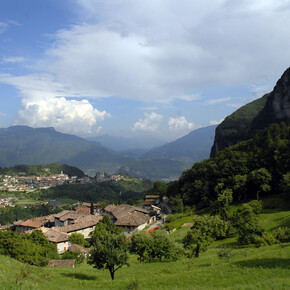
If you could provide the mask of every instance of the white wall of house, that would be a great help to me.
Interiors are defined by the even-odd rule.
[[[70,235],[73,233],[79,233],[83,235],[85,239],[89,238],[90,237],[89,234],[94,230],[95,226],[91,227],[90,227],[83,229],[81,229],[73,232],[67,233]]]
[[[64,241],[66,242],[61,242],[57,243],[57,250],[59,254],[61,254],[68,250],[68,249],[71,244],[69,241]]]

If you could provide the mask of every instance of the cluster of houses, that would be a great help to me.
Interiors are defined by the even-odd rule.
[[[43,189],[57,186],[65,183],[69,183],[75,181],[76,177],[70,177],[62,172],[58,174],[47,176],[13,176],[7,175],[1,176],[0,190],[13,191],[26,191],[31,192],[37,189]]]
[[[79,233],[83,235],[85,239],[89,238],[90,234],[106,213],[117,226],[123,229],[123,233],[127,236],[131,235],[132,232],[141,230],[152,223],[156,220],[156,209],[160,209],[152,203],[153,207],[146,209],[143,207],[132,206],[127,204],[113,205],[112,204],[107,206],[102,210],[99,204],[84,203],[73,210],[64,210],[59,213],[35,218],[24,221],[15,221],[12,226],[19,233],[29,233],[36,229],[41,230],[50,242],[56,244],[58,253],[63,253],[73,246],[69,240],[69,236],[73,233]],[[2,228],[7,230],[7,226]]]
[[[87,176],[82,177],[72,176],[70,177],[62,172],[58,174],[46,176],[18,176],[4,175],[0,176],[0,191],[8,191],[12,192],[15,191],[25,192],[23,191],[32,192],[38,189],[46,189],[60,185],[65,184],[76,183],[85,184],[97,182],[112,181],[119,181],[125,178],[123,177],[125,176],[119,175],[106,176],[104,172],[97,172],[94,178]]]
[[[14,207],[13,200],[14,199],[10,196],[6,196],[4,197],[0,197],[0,208],[5,207]]]

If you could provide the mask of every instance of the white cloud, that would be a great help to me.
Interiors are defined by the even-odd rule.
[[[14,26],[20,26],[20,24],[14,21],[10,20],[9,20],[5,22],[1,22],[0,20],[0,34],[4,33],[9,27],[13,25]]]
[[[16,63],[23,62],[25,61],[24,57],[5,57],[2,59],[2,63]]]
[[[5,32],[7,30],[8,26],[8,24],[4,22],[0,22],[0,34]]]
[[[218,125],[225,119],[222,119],[219,121],[214,120],[210,121],[210,125]]]
[[[228,103],[230,104],[225,104],[229,107],[235,108],[239,108],[244,105],[240,103]]]
[[[175,118],[171,117],[170,117],[168,121],[169,129],[175,131],[186,131],[193,130],[194,126],[194,124],[187,121],[185,117],[183,116]]]
[[[156,112],[151,112],[151,114],[147,113],[143,114],[145,115],[145,118],[143,119],[139,119],[134,125],[132,129],[132,131],[136,132],[137,131],[146,131],[153,132],[157,131],[158,128],[162,119],[163,119],[163,115],[155,113]]]
[[[224,98],[212,99],[205,102],[205,104],[211,105],[225,102],[231,100],[231,99],[230,97],[226,97]]]
[[[151,111],[157,110],[159,108],[155,106],[150,106],[152,107],[141,107],[140,110]]]
[[[239,1],[221,0],[216,1],[202,0],[197,1],[185,0],[178,2],[171,0],[157,0],[139,1],[134,0],[114,1],[100,1],[78,0],[78,10],[80,14],[81,23],[58,31],[51,37],[55,41],[45,52],[45,57],[38,62],[38,69],[50,75],[47,81],[53,80],[53,87],[60,84],[75,96],[89,96],[97,98],[109,96],[152,102],[168,102],[174,99],[195,100],[200,97],[197,93],[187,94],[205,85],[245,85],[258,81],[276,80],[290,62],[289,46],[290,42],[288,27],[290,26],[289,8],[286,1],[277,1],[243,0]],[[50,92],[51,85],[46,90]],[[30,76],[23,76],[30,80]],[[36,87],[38,82],[34,79]]]
[[[36,127],[53,127],[58,131],[80,135],[87,135],[91,133],[91,128],[96,124],[111,115],[104,111],[99,111],[90,104],[88,100],[68,100],[63,97],[59,98],[53,98],[33,100],[26,98],[22,100],[23,109],[18,112],[18,117],[14,124],[21,124]]]

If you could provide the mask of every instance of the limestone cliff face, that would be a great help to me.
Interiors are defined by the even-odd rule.
[[[278,120],[290,120],[290,68],[288,68],[277,83],[272,93],[273,97],[272,103],[275,116]]]
[[[211,157],[215,156],[217,152],[229,146],[234,145],[251,138],[257,133],[267,127],[272,123],[284,121],[289,123],[290,119],[290,67],[283,74],[279,80],[271,93],[265,95],[261,98],[250,103],[242,107],[226,118],[216,129],[215,140],[211,150]]]

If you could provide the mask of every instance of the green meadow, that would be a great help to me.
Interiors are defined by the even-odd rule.
[[[218,248],[212,248],[201,254],[199,258],[195,259],[189,259],[185,258],[175,262],[160,262],[141,264],[137,261],[136,257],[131,256],[129,268],[125,266],[116,272],[116,276],[113,282],[110,277],[109,272],[95,269],[87,264],[83,264],[74,268],[43,268],[32,266],[26,266],[8,257],[0,256],[0,271],[1,289],[118,289],[290,289],[290,243],[258,248],[237,249],[233,250],[232,256],[229,262],[221,260],[217,257]]]
[[[53,268],[32,266],[23,264],[11,258],[0,255],[0,273],[1,289],[123,289],[290,289],[290,243],[283,243],[258,248],[252,245],[243,247],[238,244],[236,238],[232,237],[227,239],[214,242],[206,252],[202,252],[198,258],[188,258],[184,257],[175,262],[156,262],[140,264],[136,256],[130,256],[129,267],[124,266],[116,272],[115,279],[112,281],[108,270],[98,270],[85,263],[73,268]],[[264,201],[264,210],[259,216],[260,223],[269,234],[279,226],[289,226],[290,214],[289,206],[273,196]],[[182,218],[173,221],[178,226],[177,230],[170,234],[170,238],[180,244],[189,227],[179,227],[184,222],[190,222],[190,217]],[[231,248],[229,260],[219,259],[218,254],[224,247]]]

